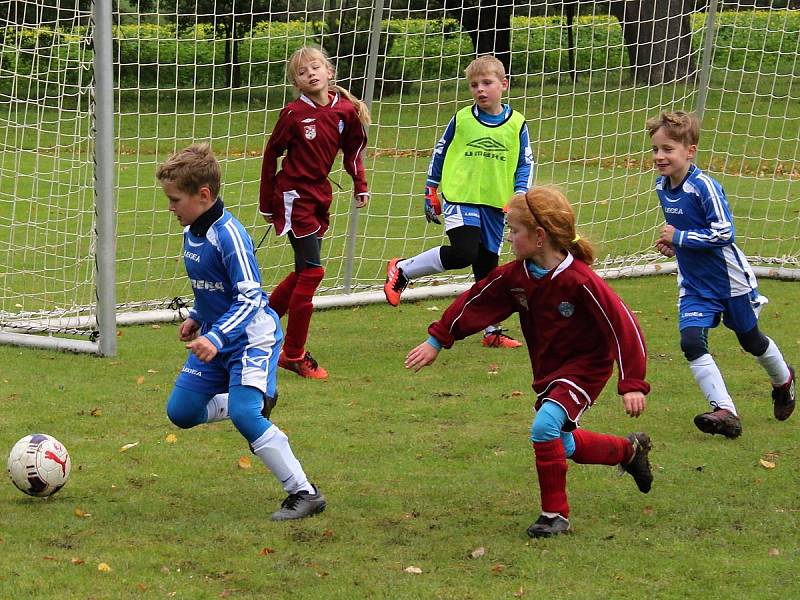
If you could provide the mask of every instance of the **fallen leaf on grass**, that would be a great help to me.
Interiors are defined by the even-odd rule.
[[[55,556],[47,555],[45,555],[41,558],[44,560],[54,561],[57,560]]]
[[[406,568],[405,567],[404,572],[411,574],[422,574],[422,569],[418,567],[414,566],[410,566]]]
[[[170,433],[165,437],[165,441],[172,444],[177,442],[177,437],[174,433]]]
[[[122,446],[119,450],[120,453],[125,452],[137,446],[138,446],[139,442],[137,441],[138,442],[129,443]]]
[[[80,507],[76,507],[74,510],[74,514],[76,517],[83,518],[87,518],[92,516],[91,514],[86,512],[82,509]]]
[[[778,548],[772,548],[768,549],[768,556],[773,557],[779,556],[780,552]]]
[[[277,552],[272,548],[268,547],[264,547],[259,551],[259,555],[263,556],[267,556],[268,555]]]
[[[489,365],[489,370],[486,372],[491,375],[495,375],[499,373],[499,365],[495,363],[493,363]]]
[[[251,459],[247,456],[241,456],[238,460],[238,467],[241,469],[249,469],[253,466],[252,465]]]
[[[100,408],[93,408],[90,412],[90,416],[94,417],[98,417],[102,415],[102,412]]]
[[[768,461],[764,459],[759,459],[759,462],[762,467],[766,469],[774,469],[777,465],[773,462]]]
[[[505,569],[505,565],[497,563],[499,564],[496,564],[492,565],[491,570],[492,573],[497,574],[501,573]]]
[[[485,548],[483,547],[479,547],[475,549],[469,554],[469,558],[476,559],[482,557],[485,555]]]
[[[440,311],[440,308],[434,305],[434,306],[429,307],[425,310],[432,311]]]
[[[522,391],[516,390],[514,391],[512,391],[511,396],[514,397],[519,397],[524,395]]]
[[[643,512],[644,514],[649,516],[653,514],[653,508],[650,506],[646,506],[643,508]]]
[[[86,562],[82,559],[77,557],[73,557],[70,562],[74,565],[81,565],[85,563]]]
[[[143,376],[139,376],[138,378],[137,376],[136,383],[137,385],[141,385],[144,383],[145,379],[145,377]]]
[[[112,570],[110,566],[106,563],[105,562],[101,562],[100,564],[99,562],[97,569],[101,572],[109,572]]]
[[[157,374],[158,372],[158,371],[153,369],[149,369],[148,368],[147,373],[152,374]]]
[[[521,586],[518,590],[513,593],[514,597],[520,598],[524,596],[525,592],[523,587]]]

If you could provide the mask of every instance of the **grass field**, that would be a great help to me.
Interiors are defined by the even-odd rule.
[[[735,442],[699,433],[690,420],[706,408],[679,350],[675,320],[675,280],[667,276],[611,282],[640,318],[650,349],[649,378],[653,387],[646,414],[635,422],[626,418],[612,384],[582,421],[588,429],[619,434],[641,429],[652,434],[655,481],[650,495],[640,495],[629,476],[618,477],[612,468],[571,464],[568,478],[574,535],[548,540],[529,540],[524,531],[538,514],[538,491],[528,435],[531,417],[530,369],[526,351],[484,350],[475,338],[462,341],[430,367],[414,375],[401,367],[406,351],[425,337],[425,325],[439,316],[447,301],[323,311],[314,316],[309,347],[332,375],[327,382],[306,381],[285,372],[279,373],[280,402],[272,417],[288,434],[307,471],[329,497],[329,508],[323,515],[297,523],[274,524],[267,519],[284,495],[259,463],[242,470],[237,462],[248,450],[229,422],[179,431],[168,423],[163,406],[184,355],[173,326],[122,328],[116,360],[0,346],[0,448],[6,451],[23,435],[40,430],[58,437],[72,451],[73,471],[67,486],[49,501],[25,497],[7,481],[0,488],[0,598],[287,598],[306,599],[402,598],[471,599],[500,598],[791,598],[800,595],[797,576],[800,457],[797,415],[782,424],[772,418],[767,377],[727,330],[713,331],[710,343],[742,415],[745,434]],[[800,326],[794,317],[796,284],[763,280],[761,289],[772,300],[762,314],[762,326],[795,364],[800,363]]]

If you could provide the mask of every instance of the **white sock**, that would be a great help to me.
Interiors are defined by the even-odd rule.
[[[207,412],[208,414],[207,423],[224,420],[228,418],[228,406],[229,394],[227,393],[214,395],[207,405]]]
[[[767,338],[769,342],[768,348],[761,356],[757,356],[756,359],[769,375],[773,386],[780,386],[784,384],[789,380],[790,374],[788,367],[778,347],[771,338]]]
[[[690,368],[693,375],[702,392],[712,408],[723,408],[728,410],[737,415],[736,409],[732,399],[728,393],[722,375],[710,354],[707,353],[694,360],[689,362]]]
[[[398,262],[397,265],[403,272],[406,277],[411,280],[427,275],[444,272],[445,269],[441,261],[439,246],[425,251],[418,255]]]
[[[561,516],[560,513],[554,512],[549,512],[543,511],[542,510],[541,515],[546,517],[549,518],[554,518],[557,516]]]
[[[301,491],[315,492],[313,485],[309,482],[299,462],[293,453],[287,436],[273,423],[262,435],[251,444],[253,451],[262,461],[265,465],[279,480],[287,493],[292,494]]]

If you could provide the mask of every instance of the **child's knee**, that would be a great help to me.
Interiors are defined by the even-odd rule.
[[[689,327],[681,330],[680,344],[681,349],[686,359],[690,362],[708,353],[707,336],[705,329],[698,327]]]
[[[550,401],[545,401],[537,412],[531,427],[530,439],[534,442],[544,442],[553,440],[561,437],[561,432],[566,414],[563,408],[554,402]]]

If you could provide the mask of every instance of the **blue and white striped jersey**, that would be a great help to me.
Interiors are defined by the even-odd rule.
[[[267,294],[262,290],[260,273],[255,257],[252,239],[241,224],[227,210],[223,210],[221,216],[210,224],[204,236],[197,236],[187,226],[184,231],[184,259],[186,270],[192,286],[195,300],[189,316],[201,324],[200,335],[206,335],[217,348],[221,349],[244,334],[248,324],[256,314],[267,306]]]
[[[722,299],[750,293],[757,289],[757,281],[744,254],[735,243],[735,235],[732,215],[722,185],[693,164],[684,180],[676,189],[670,189],[668,177],[662,176],[657,179],[656,190],[667,223],[676,229],[673,239],[679,271],[678,280],[680,295],[692,294],[707,298]]]

